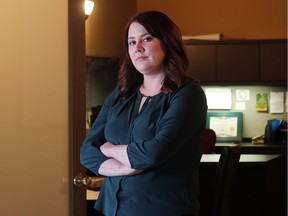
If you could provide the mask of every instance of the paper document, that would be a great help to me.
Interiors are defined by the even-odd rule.
[[[206,96],[208,105],[208,109],[231,109],[232,107],[232,101],[231,88],[206,88],[205,91]]]
[[[284,111],[284,92],[270,92],[270,113],[283,113]]]

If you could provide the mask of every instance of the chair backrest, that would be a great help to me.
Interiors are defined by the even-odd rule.
[[[240,152],[240,146],[235,146],[233,147],[226,147],[222,150],[219,162],[217,168],[214,189],[213,199],[212,216],[227,216],[231,214],[229,214],[230,208],[231,192],[233,187],[235,175],[240,158],[241,153]]]
[[[205,154],[209,154],[214,152],[214,149],[216,141],[216,135],[215,131],[209,128],[205,128],[201,139],[202,147],[203,151],[201,151]]]

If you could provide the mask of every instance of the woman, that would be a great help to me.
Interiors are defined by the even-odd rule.
[[[201,148],[200,139],[205,126],[207,108],[205,95],[200,86],[192,79],[185,76],[185,71],[188,65],[188,61],[182,41],[180,29],[164,14],[157,11],[149,11],[138,14],[131,19],[127,25],[125,33],[125,42],[126,56],[119,73],[119,84],[108,97],[81,148],[81,163],[95,174],[105,176],[95,208],[106,216],[168,216],[197,215],[199,211],[199,204],[197,199],[199,187],[198,180],[198,171],[201,155]]]

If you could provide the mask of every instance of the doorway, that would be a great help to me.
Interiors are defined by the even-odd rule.
[[[85,174],[85,170],[80,164],[80,147],[85,137],[85,111],[86,113],[85,104],[85,15],[83,10],[84,0],[68,0],[68,17],[69,49],[68,53],[69,71],[69,184],[69,190],[70,194],[69,203],[70,204],[69,215],[74,216],[80,216],[87,215],[86,208],[86,189],[74,186],[73,181],[74,177],[80,172]]]
[[[68,15],[69,37],[69,157],[70,201],[70,216],[82,216],[87,215],[86,206],[86,187],[78,188],[73,185],[73,178],[79,173],[85,174],[86,170],[80,164],[80,147],[86,135],[86,79],[85,75],[86,71],[86,56],[96,56],[96,54],[85,50],[86,46],[85,15],[83,10],[84,0],[68,0]],[[115,0],[111,1],[95,1],[96,10],[92,12],[97,12],[97,22],[99,22],[99,18],[104,20],[102,22],[97,24],[97,35],[93,35],[92,38],[96,38],[101,41],[101,47],[89,44],[90,49],[97,51],[97,56],[108,56],[117,58],[122,59],[124,54],[122,45],[123,39],[123,31],[126,23],[136,10],[136,1],[124,0],[122,1]],[[108,33],[103,30],[104,29],[108,29]],[[103,32],[100,36],[99,33]]]

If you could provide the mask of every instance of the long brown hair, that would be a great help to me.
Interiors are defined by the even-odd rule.
[[[147,11],[138,14],[131,18],[127,24],[125,30],[125,38],[124,42],[125,50],[125,58],[119,72],[118,82],[121,89],[120,97],[124,97],[128,96],[135,87],[139,85],[143,82],[143,76],[134,66],[130,58],[128,51],[128,32],[131,24],[136,22],[142,25],[148,32],[152,36],[160,40],[164,49],[165,55],[164,61],[163,63],[165,72],[165,76],[162,87],[161,91],[167,93],[172,92],[179,87],[186,77],[185,73],[188,66],[188,60],[184,46],[182,42],[182,35],[180,30],[178,27],[168,16],[161,12],[157,11]]]

